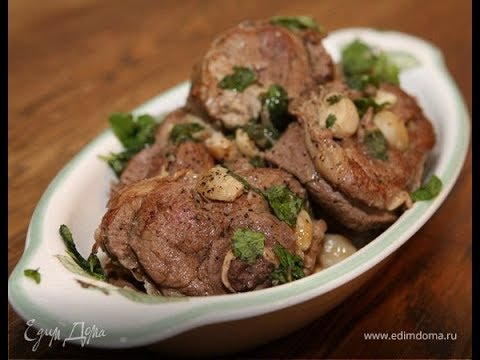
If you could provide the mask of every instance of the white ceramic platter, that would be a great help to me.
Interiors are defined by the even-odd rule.
[[[224,344],[218,352],[233,351],[281,336],[307,323],[336,305],[360,285],[355,279],[366,280],[366,275],[410,238],[437,210],[453,187],[461,169],[467,152],[470,133],[468,114],[463,100],[445,65],[440,51],[426,41],[402,33],[361,28],[351,28],[332,32],[323,43],[334,59],[338,60],[340,47],[357,37],[372,45],[393,53],[396,60],[408,68],[401,73],[401,87],[416,96],[428,117],[432,120],[438,138],[429,163],[426,176],[434,173],[443,180],[443,190],[434,200],[417,203],[400,217],[389,229],[348,259],[324,271],[285,285],[249,293],[177,300],[159,297],[139,296],[87,277],[66,261],[64,245],[58,233],[59,224],[67,224],[71,229],[80,252],[87,256],[90,251],[94,232],[104,215],[112,172],[97,155],[120,150],[121,146],[111,132],[107,131],[97,137],[66,165],[51,183],[38,204],[30,223],[24,254],[9,278],[8,298],[14,309],[27,321],[35,318],[35,326],[47,329],[58,329],[62,338],[69,337],[72,331],[72,324],[79,322],[103,331],[104,336],[75,341],[83,345],[111,348],[119,348],[153,344],[172,337],[190,334],[190,341],[206,345],[196,345],[195,353],[212,353],[207,341],[201,342],[193,329],[204,329],[219,342],[228,342],[223,325],[237,323],[244,333],[245,339],[239,340],[237,345]],[[158,117],[184,104],[190,84],[185,82],[161,94],[133,111],[138,114],[147,113]],[[27,268],[39,268],[42,280],[38,285],[22,273]],[[81,287],[77,279],[100,286],[107,291]],[[303,314],[305,304],[317,304],[308,316]],[[280,321],[281,312],[289,312],[292,321]],[[266,322],[262,323],[262,316],[267,316],[269,327]],[[256,333],[249,342],[248,333]]]

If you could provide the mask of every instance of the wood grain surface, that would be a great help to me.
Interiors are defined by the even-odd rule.
[[[331,0],[314,1],[298,0],[229,1],[151,0],[42,0],[11,0],[9,4],[8,23],[8,267],[9,275],[22,253],[28,224],[35,206],[48,184],[62,167],[88,142],[107,127],[107,116],[114,111],[128,111],[161,92],[189,77],[192,64],[200,58],[216,35],[244,19],[263,18],[278,14],[312,14],[330,30],[354,26],[365,26],[407,32],[435,43],[444,53],[447,65],[462,92],[471,113],[472,103],[472,39],[471,2],[464,0],[423,1],[411,0],[383,0],[361,1]],[[283,339],[237,355],[244,358],[470,358],[472,345],[472,199],[472,160],[470,152],[457,183],[442,207],[420,231],[399,250],[387,267],[358,292],[332,311],[309,326]],[[24,340],[25,323],[9,306],[9,358],[124,358],[153,356],[148,349],[113,351],[90,349],[45,342],[33,353],[31,344]],[[364,341],[363,332],[402,332],[450,332],[458,334],[456,341]]]

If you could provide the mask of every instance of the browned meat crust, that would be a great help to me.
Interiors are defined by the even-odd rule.
[[[181,108],[174,111],[168,115],[159,126],[156,133],[155,142],[153,145],[141,151],[132,158],[125,169],[120,178],[120,183],[114,187],[116,189],[131,184],[143,179],[156,176],[162,174],[173,174],[178,171],[184,169],[189,169],[200,174],[209,169],[214,165],[214,161],[203,144],[195,142],[185,142],[178,145],[174,145],[169,142],[169,136],[171,128],[177,124],[189,122],[189,114],[185,109]]]
[[[391,147],[388,148],[388,161],[380,160],[368,155],[362,140],[363,135],[370,125],[369,113],[365,114],[360,123],[360,128],[355,135],[341,140],[334,139],[332,131],[319,125],[317,118],[318,109],[325,95],[330,92],[332,88],[338,91],[338,84],[332,83],[325,86],[315,88],[305,93],[292,104],[291,110],[303,126],[307,148],[317,171],[330,185],[352,198],[367,206],[383,210],[387,209],[398,194],[403,191],[413,191],[419,184],[427,153],[433,146],[435,142],[435,137],[431,123],[425,116],[413,97],[412,97],[396,86],[384,84],[381,88],[396,95],[397,100],[391,111],[397,115],[405,124],[408,130],[409,146],[404,152]],[[352,96],[347,92],[342,92],[346,96]]]
[[[195,111],[210,118],[218,124],[228,128],[232,128],[243,125],[260,114],[261,106],[259,95],[267,90],[270,85],[278,84],[285,88],[290,98],[295,98],[306,89],[316,84],[325,83],[333,78],[333,64],[329,55],[323,47],[321,41],[325,34],[310,30],[294,32],[280,26],[272,25],[266,22],[244,22],[226,32],[214,40],[201,63],[195,66],[192,77],[192,85],[188,100],[189,107]],[[227,75],[231,74],[235,66],[251,68],[256,74],[258,81],[241,92],[220,89],[217,84]]]
[[[222,264],[227,253],[231,248],[231,238],[236,229],[245,228],[265,234],[266,248],[271,250],[276,243],[280,244],[293,253],[297,250],[295,230],[275,217],[263,197],[253,192],[243,194],[232,203],[206,200],[195,191],[198,175],[192,172],[182,171],[168,177],[154,177],[126,186],[113,195],[108,205],[108,209],[97,232],[95,248],[100,247],[118,264],[131,271],[138,280],[152,283],[165,294],[208,295],[229,293],[221,279]],[[253,290],[271,285],[269,275],[273,266],[272,261],[262,257],[259,263],[248,266],[234,261],[228,272],[233,288],[239,291]],[[299,195],[305,196],[305,191],[293,177],[280,169],[264,169],[243,170],[240,174],[255,187],[264,188],[273,185],[286,184]],[[324,221],[320,220],[314,223],[314,242],[305,257],[306,273],[312,273],[326,226]],[[248,267],[247,273],[242,272]]]
[[[265,159],[276,166],[281,168],[294,175],[308,190],[311,200],[320,205],[321,208],[341,221],[346,227],[360,231],[385,227],[395,221],[397,217],[394,212],[387,211],[356,205],[350,199],[327,183],[316,171],[310,156],[304,142],[304,133],[300,123],[292,123],[272,149],[265,154]]]

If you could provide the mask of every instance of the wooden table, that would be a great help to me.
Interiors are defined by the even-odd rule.
[[[464,0],[445,0],[434,2],[411,0],[367,1],[324,0],[214,1],[95,0],[41,1],[14,0],[9,2],[8,165],[8,264],[9,274],[22,254],[28,224],[34,208],[48,184],[59,170],[89,141],[107,127],[107,115],[114,111],[128,111],[157,94],[189,77],[192,64],[200,58],[216,34],[244,19],[262,18],[277,14],[312,14],[331,30],[344,27],[363,26],[399,30],[422,37],[434,43],[444,52],[447,65],[472,111],[472,41],[471,2]],[[431,219],[398,253],[387,267],[358,292],[335,309],[306,328],[285,338],[239,355],[245,358],[321,358],[325,357],[396,358],[471,358],[472,272],[472,216],[472,162],[471,152],[455,187],[441,208]],[[48,348],[46,343],[35,352],[23,338],[25,324],[9,307],[9,358],[118,358],[147,355],[149,350],[105,351],[57,345]],[[365,331],[402,332],[457,332],[457,341],[363,341]]]

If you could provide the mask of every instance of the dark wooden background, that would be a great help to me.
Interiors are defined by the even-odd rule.
[[[344,27],[363,26],[398,30],[422,37],[436,44],[445,54],[446,62],[472,113],[472,27],[471,2],[463,0],[421,1],[416,0],[362,1],[330,0],[197,1],[181,0],[67,0],[11,0],[9,4],[8,23],[8,152],[8,268],[9,274],[22,254],[28,224],[35,206],[48,184],[59,170],[89,141],[107,127],[107,115],[114,111],[128,111],[150,98],[189,77],[192,64],[201,57],[215,35],[244,19],[263,18],[278,14],[312,14],[331,30]],[[328,314],[304,329],[285,338],[239,355],[248,358],[470,358],[472,345],[472,249],[472,160],[470,152],[457,184],[441,208],[421,230],[400,250],[387,267],[357,293]],[[148,349],[104,351],[57,345],[48,348],[46,341],[35,353],[23,338],[25,324],[9,307],[9,358],[114,358],[148,356]],[[363,341],[363,332],[402,332],[457,332],[457,341]]]

